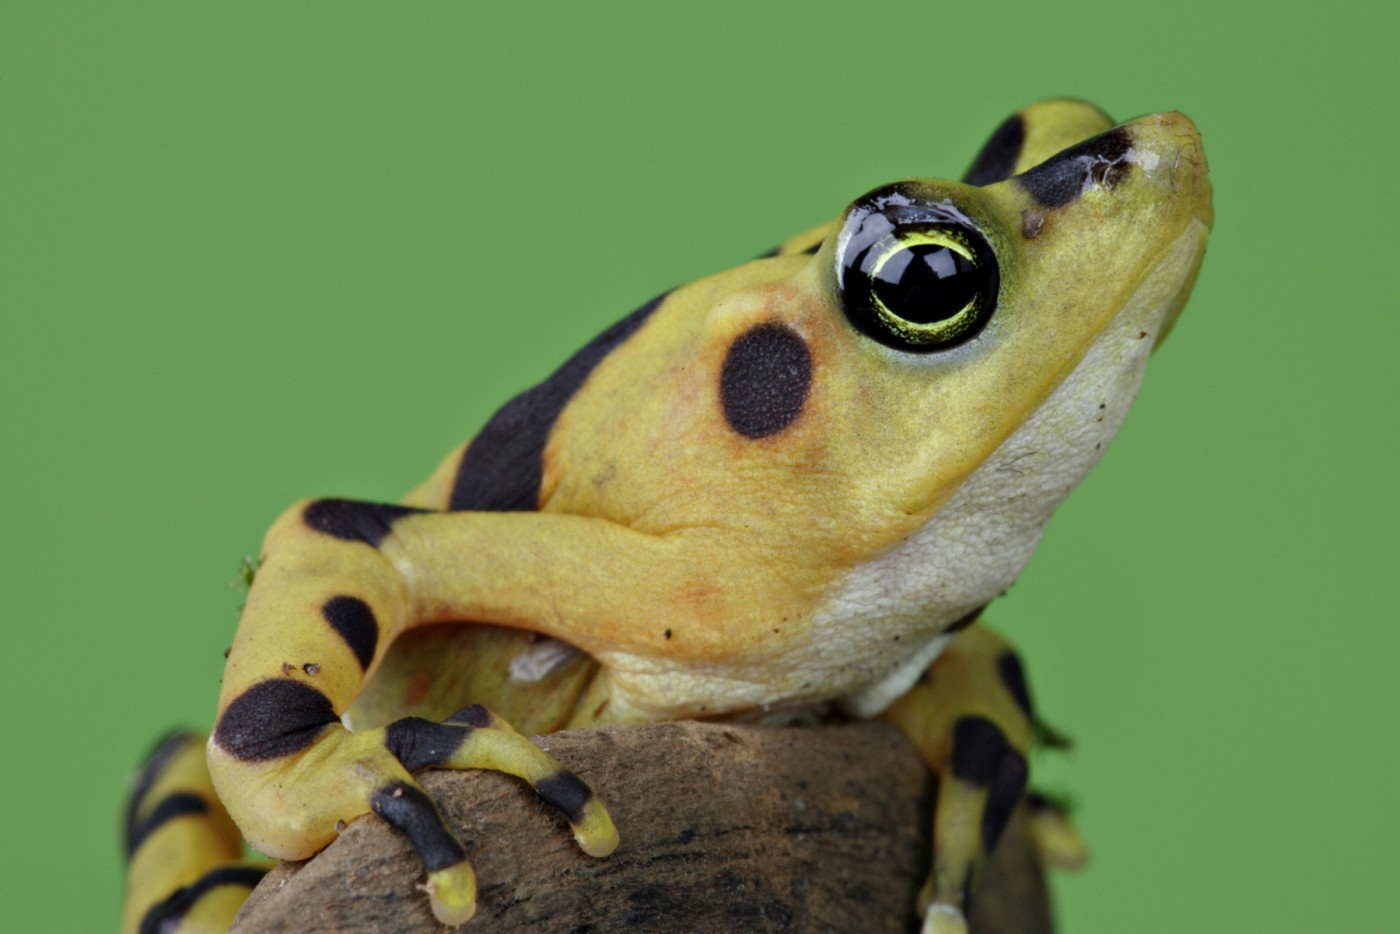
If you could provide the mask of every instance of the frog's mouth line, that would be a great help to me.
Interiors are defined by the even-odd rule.
[[[1168,253],[1168,259],[1174,253],[1178,245],[1189,236],[1194,236],[1196,240],[1194,257],[1190,261],[1188,274],[1182,278],[1165,314],[1153,344],[1153,351],[1164,341],[1174,326],[1192,291],[1201,266],[1201,257],[1204,252],[1210,228],[1209,223],[1198,217],[1193,217]]]
[[[1076,360],[1062,372],[1038,403],[1028,408],[1019,423],[1004,436],[997,449],[983,461],[983,466],[1000,461],[1002,450],[1047,410],[1064,404],[1064,394],[1083,394],[1073,388],[1077,383],[1092,385],[1105,396],[1105,402],[1125,415],[1136,394],[1149,351],[1156,350],[1183,310],[1199,270],[1210,227],[1194,216],[1161,252],[1158,261],[1130,288],[1116,312],[1107,317]],[[1099,386],[1115,373],[1131,379],[1132,385]],[[1140,343],[1151,338],[1145,353]]]

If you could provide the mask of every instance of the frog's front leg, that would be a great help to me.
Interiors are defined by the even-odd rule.
[[[408,627],[445,619],[468,619],[587,636],[590,621],[629,615],[612,590],[628,581],[597,582],[594,567],[632,568],[655,584],[657,564],[645,561],[657,540],[602,520],[535,513],[438,513],[340,500],[322,500],[296,506],[281,517],[268,534],[263,557],[226,669],[216,726],[209,745],[209,767],[220,796],[252,846],[280,858],[305,858],[326,845],[344,823],[373,809],[406,835],[425,862],[434,911],[445,923],[462,923],[474,910],[474,878],[464,852],[410,772],[430,766],[500,770],[522,777],[566,815],[583,850],[598,856],[612,851],[618,838],[605,808],[582,782],[483,708],[471,707],[440,724],[413,718],[361,733],[350,733],[339,721],[396,635]]]
[[[1027,761],[1032,735],[1031,704],[1020,661],[1006,643],[982,625],[973,625],[956,635],[917,684],[895,702],[884,714],[911,738],[938,779],[934,818],[932,871],[920,894],[919,909],[925,919],[924,932],[966,934],[965,906],[975,878],[996,845],[1024,794],[1028,772]]]

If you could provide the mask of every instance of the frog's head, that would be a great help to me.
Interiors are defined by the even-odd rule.
[[[822,343],[828,355],[848,358],[832,381],[832,411],[860,412],[848,450],[904,452],[874,467],[887,476],[883,488],[900,491],[904,510],[929,516],[978,473],[999,473],[1001,482],[978,485],[991,495],[1036,500],[1026,519],[1038,524],[1095,462],[1135,396],[1148,353],[1174,323],[1195,278],[1212,220],[1211,191],[1199,135],[1187,117],[1174,113],[1148,116],[1093,135],[1048,157],[1012,176],[1045,142],[1017,127],[999,129],[968,175],[976,184],[918,179],[878,188],[850,204],[806,272],[817,277],[839,324]],[[1086,125],[1106,118],[1085,104],[1058,103],[1041,107],[1069,108]]]
[[[1194,280],[1212,219],[1210,187],[1198,133],[1180,114],[1153,115],[1117,127],[1089,104],[1061,100],[1031,106],[1000,126],[963,182],[915,179],[881,187],[855,200],[835,223],[795,236],[769,256],[681,287],[624,321],[604,338],[617,343],[557,421],[545,452],[542,497],[549,508],[602,516],[673,542],[706,541],[696,585],[670,596],[672,617],[708,620],[686,638],[658,642],[656,656],[709,661],[762,658],[749,682],[754,703],[802,695],[808,680],[826,695],[857,693],[878,682],[869,711],[907,687],[946,629],[1006,589],[1028,559],[1052,511],[1098,459],[1133,401],[1149,352],[1176,319]],[[775,684],[774,658],[782,656],[791,683]]]
[[[866,362],[844,368],[827,392],[847,397],[832,409],[861,412],[843,449],[900,453],[867,460],[869,497],[860,511],[883,522],[906,514],[912,521],[871,560],[860,561],[833,597],[831,619],[843,618],[842,604],[891,593],[897,606],[880,625],[893,632],[935,634],[1008,588],[1031,555],[1052,512],[1101,456],[1135,397],[1149,353],[1172,326],[1194,282],[1212,220],[1211,191],[1199,135],[1187,117],[1175,113],[1149,116],[1096,133],[1040,161],[1024,147],[1042,140],[999,132],[969,174],[986,185],[916,180],[879,188],[851,204],[817,255],[817,269],[853,340],[833,337],[831,344]],[[854,710],[877,711],[912,678],[938,644],[935,638],[915,660],[853,699]],[[1057,104],[1090,121],[1105,118],[1085,105]],[[978,170],[1002,177],[977,179]]]

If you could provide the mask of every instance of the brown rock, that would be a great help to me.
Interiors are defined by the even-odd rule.
[[[462,930],[593,932],[629,930],[703,932],[774,931],[915,932],[914,901],[928,867],[931,779],[913,749],[893,727],[880,723],[780,729],[685,722],[551,734],[534,740],[583,776],[608,804],[623,840],[615,854],[595,860],[574,846],[567,824],[522,783],[496,773],[432,771],[420,777],[463,842],[477,870],[479,887],[478,915]],[[269,874],[248,902],[232,930],[239,932],[442,932],[417,885],[424,875],[406,842],[380,820],[370,815],[353,822],[336,842],[308,862],[284,864]],[[1043,875],[1018,827],[1013,825],[976,890],[971,927],[981,934],[1025,934],[1052,930]]]

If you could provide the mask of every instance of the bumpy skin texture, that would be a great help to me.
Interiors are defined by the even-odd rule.
[[[471,866],[410,773],[429,766],[500,769],[523,777],[567,816],[583,849],[602,856],[617,843],[608,813],[586,785],[522,739],[498,713],[469,707],[439,723],[409,718],[350,733],[341,718],[363,696],[401,633],[447,620],[495,624],[480,636],[481,659],[510,659],[509,691],[469,699],[530,710],[530,730],[691,717],[752,716],[841,706],[860,717],[885,713],[906,729],[944,782],[927,928],[957,931],[965,889],[1023,790],[1030,713],[1007,674],[1009,650],[971,620],[1025,565],[1052,511],[1097,460],[1130,406],[1150,350],[1172,325],[1192,286],[1213,214],[1197,131],[1181,114],[1152,115],[1119,127],[1090,105],[1061,100],[1029,107],[1000,126],[961,183],[920,178],[879,189],[854,202],[836,222],[789,239],[771,255],[677,289],[646,304],[580,351],[549,380],[512,401],[398,506],[323,499],[295,504],[273,525],[227,665],[208,761],[220,797],[249,841],[268,855],[300,859],[323,847],[346,821],[371,809],[405,832],[425,861],[434,911],[449,924],[470,918],[475,900]],[[587,654],[540,671],[538,636],[552,637]]]

